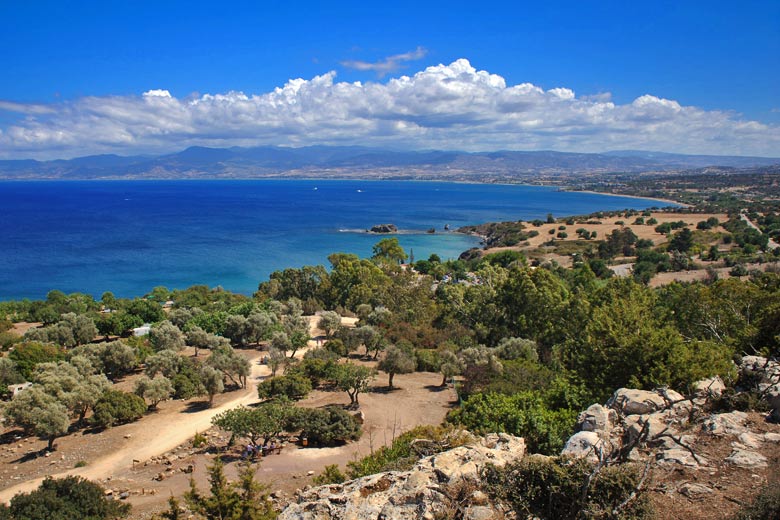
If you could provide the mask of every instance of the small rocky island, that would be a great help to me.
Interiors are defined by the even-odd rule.
[[[384,234],[393,233],[397,233],[398,229],[396,225],[392,224],[379,224],[371,227],[369,231],[372,233]]]

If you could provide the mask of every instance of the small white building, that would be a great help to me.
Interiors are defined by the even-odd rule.
[[[133,335],[137,337],[140,336],[144,336],[149,334],[150,333],[151,325],[149,324],[145,324],[141,326],[133,329]]]

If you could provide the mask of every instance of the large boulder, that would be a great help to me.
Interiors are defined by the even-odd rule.
[[[577,421],[577,429],[581,431],[594,432],[602,432],[609,433],[617,423],[618,419],[617,413],[613,409],[607,408],[599,404],[593,404],[586,410],[579,415]]]
[[[669,404],[663,396],[656,392],[634,389],[621,388],[616,391],[607,403],[607,406],[617,411],[623,415],[643,415],[652,413],[659,410],[663,410]]]
[[[562,456],[569,456],[577,458],[584,458],[593,462],[598,462],[606,447],[606,442],[597,432],[589,431],[579,431],[569,438],[561,453]]]
[[[297,502],[288,506],[279,516],[279,520],[355,520],[367,518],[404,519],[438,518],[446,516],[450,511],[450,505],[441,498],[446,496],[444,486],[455,485],[460,481],[477,479],[482,468],[489,463],[500,467],[525,455],[524,439],[504,434],[491,434],[472,445],[460,447],[422,459],[409,471],[400,472],[394,471],[375,474],[349,481],[342,484],[316,487],[304,491],[298,495]],[[483,497],[475,497],[473,507],[468,507],[471,520],[485,520],[496,517],[491,515]]]
[[[679,448],[671,448],[661,451],[657,456],[658,462],[662,464],[676,464],[692,468],[698,468],[700,465],[700,461],[703,465],[706,462],[699,456],[699,463],[693,455],[690,450]]]
[[[624,427],[628,440],[631,442],[635,441],[645,431],[644,439],[650,441],[656,439],[659,435],[664,434],[678,435],[678,432],[669,426],[665,417],[661,412],[647,415],[633,415],[626,417]]]

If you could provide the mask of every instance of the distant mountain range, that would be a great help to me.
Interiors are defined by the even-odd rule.
[[[499,180],[524,179],[536,175],[551,177],[584,174],[623,173],[655,171],[664,172],[712,166],[731,168],[757,167],[780,164],[780,158],[692,155],[639,151],[617,151],[598,154],[589,153],[501,151],[472,153],[455,151],[395,151],[377,148],[361,147],[312,146],[299,148],[272,147],[232,148],[191,147],[177,153],[158,156],[95,155],[65,160],[0,160],[0,179],[10,180],[35,179],[188,179],[303,178],[378,178],[468,180]]]

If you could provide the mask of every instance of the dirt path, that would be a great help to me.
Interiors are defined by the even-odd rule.
[[[270,370],[255,359],[252,364],[248,387],[235,394],[234,398],[216,407],[192,413],[181,413],[174,416],[150,416],[144,419],[144,428],[136,435],[127,440],[119,451],[98,460],[84,468],[74,469],[51,475],[52,477],[59,478],[69,475],[79,476],[92,480],[97,480],[110,476],[118,471],[131,467],[134,460],[143,461],[170,450],[192,438],[196,432],[206,430],[211,427],[211,419],[217,414],[240,405],[247,405],[257,401],[256,384],[261,378],[270,374]],[[0,491],[0,501],[6,503],[17,493],[31,491],[39,486],[43,478],[37,478]]]
[[[240,405],[247,405],[257,401],[256,384],[270,374],[270,369],[259,362],[261,356],[259,352],[251,361],[251,370],[246,388],[234,394],[231,399],[216,407],[189,413],[179,413],[173,416],[168,415],[150,416],[143,419],[143,428],[137,429],[135,433],[123,443],[121,449],[112,454],[103,457],[84,467],[51,474],[52,477],[61,478],[69,475],[78,476],[92,480],[100,480],[131,467],[135,461],[144,461],[168,451],[188,441],[198,432],[203,432],[211,427],[211,419],[217,414]],[[13,496],[21,492],[30,492],[39,486],[44,477],[40,477],[0,490],[0,502],[8,503]],[[308,317],[311,337],[317,338],[321,332],[316,327],[317,317]],[[296,352],[296,358],[302,357],[308,348]],[[314,339],[309,342],[309,347],[315,347],[318,341]],[[345,319],[345,325],[354,325],[354,320]]]

